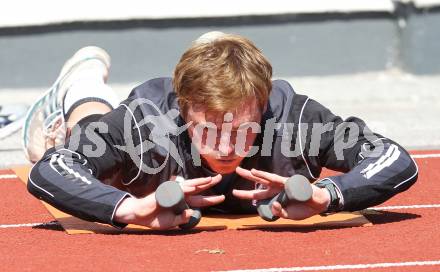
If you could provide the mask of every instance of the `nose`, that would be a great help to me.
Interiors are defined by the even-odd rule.
[[[222,133],[218,147],[218,150],[221,156],[227,157],[232,156],[235,152],[233,143],[231,141],[231,134],[229,133]]]

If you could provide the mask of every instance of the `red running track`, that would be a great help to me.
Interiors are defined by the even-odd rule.
[[[440,262],[439,207],[384,210],[377,214],[367,216],[374,223],[373,227],[266,230],[233,230],[209,231],[183,234],[178,231],[169,231],[162,234],[80,235],[68,235],[57,225],[33,227],[11,227],[11,224],[19,224],[39,222],[51,222],[53,219],[38,200],[28,194],[23,183],[15,178],[0,179],[1,208],[0,213],[0,266],[2,271],[51,270],[76,271],[80,270],[97,271],[105,270],[150,271],[202,271],[248,269],[289,268],[293,271],[321,266],[330,269],[337,265],[392,263],[404,266],[363,269],[343,269],[339,271],[440,271]],[[416,158],[419,168],[419,180],[411,189],[386,202],[381,206],[407,206],[424,204],[429,205],[440,204],[440,187],[437,182],[440,178],[440,158]],[[405,262],[418,262],[422,264],[426,261],[438,261],[437,265],[405,266]],[[8,170],[2,170],[0,175],[14,174]],[[440,152],[416,152],[420,154]]]

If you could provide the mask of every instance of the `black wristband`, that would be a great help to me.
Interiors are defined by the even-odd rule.
[[[320,188],[324,188],[328,190],[330,195],[330,203],[326,211],[321,214],[322,215],[326,215],[330,213],[334,213],[340,211],[340,199],[335,185],[328,179],[324,179],[315,183],[314,185]]]

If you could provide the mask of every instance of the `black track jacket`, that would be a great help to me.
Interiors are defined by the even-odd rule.
[[[158,185],[174,176],[181,176],[186,179],[209,176],[214,174],[192,157],[196,154],[178,111],[178,105],[171,78],[157,78],[148,81],[135,88],[128,97],[119,107],[104,115],[97,118],[101,125],[91,122],[83,123],[81,128],[76,128],[64,146],[49,149],[41,160],[35,164],[29,176],[28,189],[30,193],[63,211],[85,220],[106,223],[116,226],[124,226],[113,220],[115,210],[119,202],[128,196],[141,197],[154,191]],[[417,166],[406,150],[393,141],[370,131],[363,120],[353,117],[343,120],[322,105],[306,96],[295,93],[288,82],[275,79],[266,111],[262,117],[261,130],[254,144],[259,149],[255,155],[244,159],[241,166],[247,169],[256,168],[286,177],[296,174],[305,175],[311,182],[318,179],[324,166],[344,173],[326,178],[335,185],[340,196],[340,210],[353,211],[380,204],[396,194],[406,190],[417,180],[418,172]],[[207,193],[225,194],[226,201],[210,209],[226,213],[256,213],[256,208],[251,201],[238,199],[232,196],[232,189],[253,189],[256,185],[234,174],[223,176],[222,181]],[[266,124],[280,124],[271,129],[266,129]],[[324,128],[324,133],[313,133],[320,129]]]

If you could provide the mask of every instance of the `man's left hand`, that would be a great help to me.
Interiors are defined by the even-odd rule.
[[[250,181],[263,185],[263,188],[259,188],[252,190],[240,190],[234,189],[233,194],[235,197],[243,199],[260,200],[271,198],[273,197],[284,189],[284,184],[288,178],[280,176],[276,174],[254,169],[248,170],[237,166],[236,171],[237,174]],[[320,188],[312,184],[313,193],[312,194],[312,198],[306,202],[289,202],[286,207],[282,207],[280,203],[274,201],[272,208],[272,213],[276,216],[283,218],[287,218],[295,220],[301,220],[326,211],[330,201],[330,194],[327,189]]]

